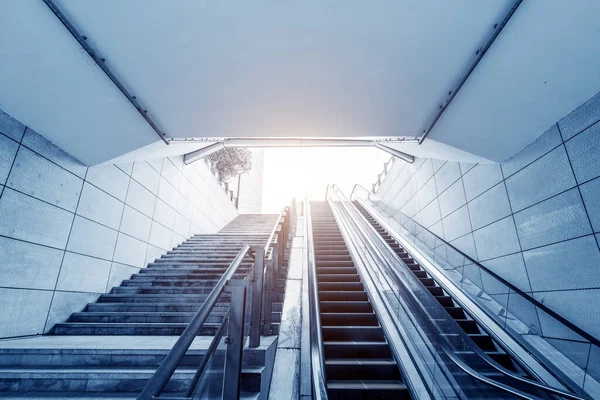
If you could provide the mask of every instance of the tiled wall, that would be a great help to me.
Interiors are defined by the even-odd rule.
[[[180,156],[119,165],[109,165],[87,168],[36,133],[0,111],[0,338],[47,332],[56,322],[65,320],[72,311],[79,310],[115,285],[193,234],[216,232],[236,216],[237,212],[203,161],[185,167]]]
[[[419,158],[411,165],[397,160],[377,191],[382,198],[464,251],[501,276],[596,337],[600,339],[600,325],[598,317],[600,301],[600,93],[560,121],[535,141],[509,160],[501,164],[478,165]]]

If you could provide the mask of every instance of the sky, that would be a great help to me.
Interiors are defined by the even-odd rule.
[[[390,155],[378,149],[368,147],[364,148],[269,148],[265,150],[265,159],[263,185],[263,213],[279,213],[284,205],[288,205],[293,197],[302,202],[307,192],[310,200],[324,200],[327,184],[336,183],[346,196],[349,196],[355,184],[358,183],[369,189],[383,169],[383,163],[390,159]]]

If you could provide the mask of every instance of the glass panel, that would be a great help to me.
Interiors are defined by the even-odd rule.
[[[203,369],[197,385],[191,397],[193,399],[222,399],[223,393],[223,385],[225,364],[226,342],[226,338],[224,334],[225,329],[222,329],[219,335],[214,338],[217,344],[217,346],[213,353],[209,355],[209,358]],[[223,322],[225,328],[228,323],[228,316]]]

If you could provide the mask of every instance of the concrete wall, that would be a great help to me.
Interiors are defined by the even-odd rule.
[[[0,111],[0,338],[47,332],[57,322],[65,320],[73,311],[79,310],[162,254],[193,234],[216,232],[236,216],[237,212],[203,161],[184,167],[181,156],[124,164],[86,167],[24,125]]]
[[[474,258],[495,272],[596,337],[600,339],[600,326],[597,315],[600,304],[600,177],[600,93],[553,126],[539,138],[506,162],[499,164],[470,164],[418,158],[412,165],[396,161],[377,192],[379,196]]]

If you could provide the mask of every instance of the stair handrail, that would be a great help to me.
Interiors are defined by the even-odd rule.
[[[309,326],[304,328],[309,328],[310,352],[310,363],[313,398],[317,400],[324,400],[328,399],[326,384],[323,341],[320,314],[318,287],[318,283],[316,273],[316,265],[312,227],[312,219],[309,199],[304,199],[305,206],[304,211],[305,218],[304,229],[304,235],[305,239],[304,244],[306,252],[308,276],[308,300]]]
[[[138,396],[136,400],[151,400],[162,391],[169,381],[213,309],[224,290],[227,284],[233,277],[242,263],[244,258],[249,252],[251,248],[248,244],[245,244],[236,256],[210,293],[200,308],[196,313],[176,342]]]
[[[375,197],[377,201],[381,202],[416,225],[436,238],[468,260],[473,264],[477,266],[509,288],[519,294],[523,298],[549,315],[576,333],[595,345],[600,347],[600,341],[588,333],[564,318],[551,309],[546,306],[542,303],[528,295],[522,290],[518,288],[497,274],[454,246],[404,213],[375,194],[369,191],[360,184],[355,184],[350,196],[350,201],[353,200],[355,190],[359,188],[368,193],[370,197]]]
[[[575,400],[586,400],[586,398],[548,386],[548,385],[522,378],[505,369],[492,360],[477,347],[472,344],[470,339],[459,327],[456,331],[465,341],[472,351],[481,359],[497,371],[511,378],[524,384],[532,386],[544,391],[563,397]],[[453,363],[466,373],[478,380],[490,385],[494,386],[502,390],[508,391],[512,394],[522,398],[530,398],[524,397],[522,393],[506,385],[485,377],[474,370],[453,354],[451,349],[441,340],[436,342]],[[345,197],[338,188],[333,185],[336,192],[347,201]],[[435,329],[430,321],[424,316],[424,321]],[[400,283],[402,280],[394,274],[394,276]],[[427,294],[432,296],[429,292]]]

